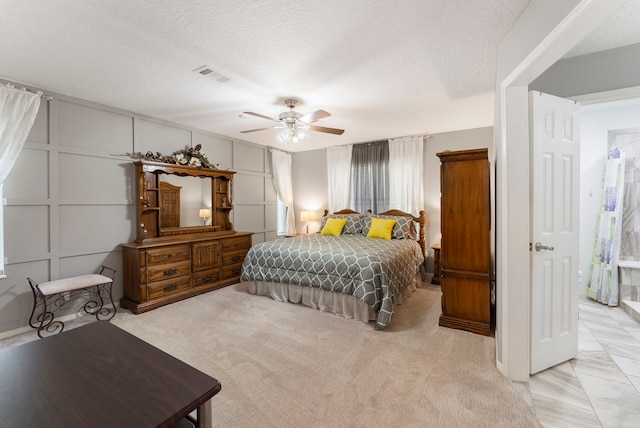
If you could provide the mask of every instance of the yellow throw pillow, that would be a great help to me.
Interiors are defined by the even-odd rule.
[[[396,219],[385,219],[371,218],[371,226],[367,235],[368,238],[377,238],[389,240],[391,239],[392,230],[396,222]]]
[[[345,225],[348,219],[332,218],[328,218],[321,232],[321,235],[340,236]]]

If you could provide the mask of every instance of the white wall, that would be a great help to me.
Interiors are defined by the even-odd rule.
[[[307,224],[299,221],[301,211],[313,211],[316,215],[317,221],[309,223],[309,233],[313,233],[319,230],[320,224],[320,220],[324,210],[328,208],[328,188],[326,150],[314,150],[295,153],[293,161],[292,174],[294,197],[296,214],[297,218],[296,227],[298,233],[306,233],[306,228]]]
[[[640,86],[640,43],[590,54],[573,57],[560,60],[530,84],[530,89],[564,97],[616,90],[616,89]]]
[[[427,271],[433,272],[433,255],[432,244],[440,243],[441,235],[440,198],[441,194],[440,181],[440,160],[437,156],[438,153],[448,150],[454,151],[481,148],[488,148],[491,153],[493,146],[493,127],[481,128],[430,135],[426,141],[424,151],[424,189],[425,211],[427,218],[427,227],[425,235],[428,250]]]

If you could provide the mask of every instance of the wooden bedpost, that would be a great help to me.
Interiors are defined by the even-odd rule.
[[[425,233],[424,228],[425,230],[426,220],[426,215],[424,210],[419,211],[419,218],[414,220],[418,221],[419,225],[420,225],[419,236],[418,242],[422,249],[423,253],[423,255],[426,260],[427,255],[426,248]]]

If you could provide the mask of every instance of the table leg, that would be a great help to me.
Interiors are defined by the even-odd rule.
[[[197,412],[197,428],[213,428],[212,413],[212,401],[208,400],[200,406],[198,407]]]

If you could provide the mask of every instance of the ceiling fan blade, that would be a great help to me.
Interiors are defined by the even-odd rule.
[[[325,127],[312,125],[307,129],[314,131],[320,132],[329,133],[337,135],[342,135],[344,132],[344,130],[340,129]]]
[[[265,119],[272,121],[277,121],[277,119],[260,114],[253,112],[244,112],[242,113],[247,114]]]
[[[306,123],[312,123],[323,118],[325,118],[331,116],[330,113],[327,112],[323,110],[318,110],[316,111],[311,113],[300,118],[300,120]]]
[[[266,128],[262,128],[254,129],[250,130],[240,131],[240,133],[248,133],[258,131],[270,129],[274,128],[272,127],[264,127]]]

